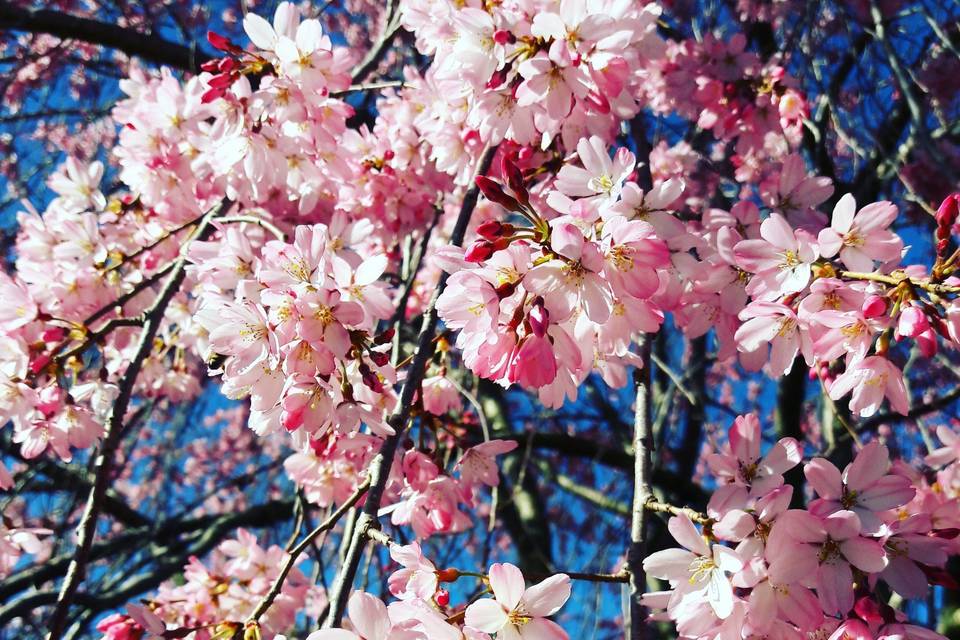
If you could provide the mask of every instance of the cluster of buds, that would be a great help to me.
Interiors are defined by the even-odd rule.
[[[935,218],[937,226],[936,232],[937,246],[937,254],[938,258],[943,256],[947,248],[952,232],[953,225],[957,222],[958,214],[960,214],[960,193],[954,193],[945,198],[936,212]]]
[[[496,252],[507,248],[512,241],[522,239],[543,242],[549,237],[549,227],[539,214],[531,207],[523,173],[510,154],[504,154],[501,163],[501,175],[505,180],[510,192],[509,194],[500,183],[486,176],[476,176],[475,182],[480,191],[489,200],[498,204],[508,211],[519,214],[533,225],[533,229],[519,228],[510,223],[493,220],[482,223],[475,229],[479,238],[466,252],[464,260],[474,263],[480,263],[488,259]]]
[[[203,103],[209,103],[224,96],[230,87],[244,74],[258,75],[263,73],[271,66],[270,62],[255,54],[244,50],[225,37],[212,31],[208,31],[207,38],[211,45],[218,50],[225,52],[226,56],[222,58],[210,60],[201,65],[201,70],[214,74],[207,82],[209,88],[203,95],[201,99]]]

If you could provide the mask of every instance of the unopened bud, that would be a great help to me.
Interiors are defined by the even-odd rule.
[[[513,225],[495,220],[490,220],[479,225],[476,230],[477,234],[481,237],[487,240],[493,241],[505,236],[511,235],[514,231]]]
[[[389,354],[384,352],[370,352],[370,359],[378,366],[382,367],[386,365],[389,361]]]
[[[207,31],[207,38],[212,46],[219,50],[232,53],[236,53],[240,52],[240,49],[224,36],[213,31]]]
[[[502,186],[495,181],[485,176],[477,176],[474,181],[480,190],[487,199],[498,204],[511,211],[515,211],[520,209],[518,201],[504,192]]]
[[[510,188],[521,203],[528,204],[529,200],[528,192],[525,186],[522,172],[509,154],[505,154],[501,161],[501,174],[505,177]]]
[[[442,589],[437,591],[435,598],[436,603],[441,607],[445,607],[449,604],[450,600],[450,595],[448,591]]]
[[[926,358],[931,358],[935,356],[938,350],[938,344],[937,335],[931,327],[916,337],[916,342],[919,348],[921,355]]]
[[[957,222],[958,214],[960,214],[960,193],[953,193],[946,197],[942,202],[935,215],[936,222],[939,228],[950,228]]]
[[[915,338],[924,332],[930,330],[930,325],[926,315],[920,307],[912,305],[902,310],[899,319],[897,329],[898,335],[911,338]]]
[[[447,568],[445,569],[437,570],[436,575],[439,582],[455,582],[460,576],[460,572],[455,568]]]
[[[882,297],[878,295],[870,295],[865,300],[861,308],[862,312],[866,318],[873,318],[882,315],[886,312],[887,306],[886,300]]]

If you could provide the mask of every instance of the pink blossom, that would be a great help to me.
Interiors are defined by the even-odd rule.
[[[810,281],[811,265],[818,255],[811,239],[802,232],[795,231],[781,214],[773,213],[760,225],[761,239],[740,241],[735,248],[736,262],[744,269],[756,274],[748,287],[748,292],[770,297],[802,291]]]
[[[492,564],[489,571],[489,582],[495,598],[479,600],[467,607],[465,621],[469,625],[487,633],[497,633],[501,639],[516,638],[531,640],[565,640],[569,637],[558,625],[547,618],[557,612],[569,598],[571,589],[568,575],[558,574],[526,589],[523,576],[519,569],[511,564]]]
[[[747,306],[739,315],[740,319],[745,321],[736,332],[735,337],[742,351],[766,353],[767,345],[771,345],[769,362],[771,371],[774,375],[784,375],[792,369],[794,359],[800,352],[807,361],[811,362],[812,348],[811,341],[803,323],[790,308],[778,303],[756,301]]]
[[[937,434],[943,446],[930,452],[925,458],[926,463],[932,466],[944,466],[960,459],[960,436],[945,425],[940,425],[937,429]]]
[[[719,513],[718,506],[722,504],[728,507],[735,504],[737,508],[745,508],[748,496],[756,498],[764,495],[784,484],[783,474],[801,462],[802,450],[800,444],[793,438],[782,438],[761,458],[762,433],[758,418],[753,414],[737,417],[729,432],[729,453],[707,455],[706,459],[711,469],[721,482],[726,482],[714,494],[709,504]]]
[[[510,452],[517,448],[517,442],[508,440],[494,439],[467,449],[457,464],[459,468],[462,481],[470,485],[485,484],[492,487],[499,485],[499,471],[496,461],[496,456]]]
[[[899,413],[906,415],[909,410],[909,401],[903,379],[903,375],[899,368],[883,356],[869,356],[848,366],[845,372],[838,377],[829,387],[828,391],[831,398],[835,400],[839,399],[852,391],[850,409],[863,417],[869,417],[875,413],[885,397],[889,400],[892,408]]]
[[[844,615],[853,607],[854,599],[852,566],[868,573],[878,573],[886,567],[888,562],[882,546],[874,540],[860,536],[861,522],[853,511],[838,511],[821,519],[804,511],[792,510],[783,514],[772,530],[765,555],[770,563],[769,578],[779,584],[790,584],[814,575],[817,594],[824,612],[829,615]]]
[[[394,545],[390,546],[390,557],[404,568],[391,574],[388,582],[390,590],[393,595],[402,599],[418,598],[425,599],[432,598],[438,587],[438,578],[435,565],[424,556],[418,543],[414,542],[406,546]]]
[[[643,562],[644,570],[651,576],[669,581],[674,592],[670,600],[670,608],[684,600],[707,602],[718,619],[727,619],[733,612],[735,599],[732,585],[726,574],[740,571],[743,567],[743,561],[734,550],[719,544],[708,546],[687,515],[682,514],[669,519],[668,527],[675,540],[685,549],[668,549],[650,554]]]
[[[871,441],[857,455],[853,462],[845,468],[842,475],[836,467],[823,458],[816,458],[803,467],[805,475],[820,497],[809,504],[809,511],[819,515],[825,515],[844,509],[854,511],[859,517],[863,533],[870,535],[879,534],[883,522],[877,514],[909,503],[916,493],[909,478],[894,474],[888,474],[891,465],[887,448],[877,441]]]
[[[886,262],[898,259],[903,246],[902,240],[887,228],[897,216],[897,207],[889,202],[876,202],[856,211],[856,203],[852,195],[846,193],[835,206],[831,220],[831,226],[821,231],[818,238],[821,255],[827,258],[832,257],[838,253],[845,266],[852,271],[871,272],[874,267],[874,261]]]

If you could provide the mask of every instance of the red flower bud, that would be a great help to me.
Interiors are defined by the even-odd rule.
[[[384,389],[384,386],[378,375],[369,368],[365,363],[361,363],[359,369],[363,383],[372,390],[377,393],[382,393]]]
[[[500,184],[493,180],[485,176],[477,176],[474,181],[480,190],[487,199],[498,204],[511,211],[516,211],[520,209],[520,206],[516,199],[506,194]]]
[[[510,188],[521,203],[528,204],[529,200],[528,192],[525,186],[522,172],[509,155],[504,155],[501,162],[501,174],[505,177]]]
[[[493,255],[494,251],[494,247],[493,243],[487,240],[479,240],[467,250],[464,257],[465,261],[473,263],[479,263],[485,261]]]
[[[220,59],[213,59],[205,62],[201,64],[200,70],[213,73],[219,70]]]
[[[395,329],[391,327],[385,330],[374,338],[374,344],[379,345],[385,344],[391,341],[395,333]]]
[[[870,295],[864,302],[861,309],[865,317],[870,318],[878,317],[886,312],[887,304],[883,297],[876,295]]]
[[[219,50],[234,53],[239,53],[240,49],[224,36],[213,31],[207,31],[207,38],[212,46]]]
[[[60,327],[49,327],[44,330],[41,335],[42,340],[47,343],[58,342],[65,336],[65,330]]]
[[[382,352],[370,352],[370,358],[376,365],[381,367],[386,365],[389,361],[389,354]]]
[[[457,580],[460,576],[460,572],[455,568],[448,568],[444,569],[435,571],[439,582],[453,582]]]
[[[937,211],[935,217],[938,227],[948,229],[956,223],[960,209],[960,193],[953,193],[946,197],[942,202]]]
[[[441,607],[445,607],[449,604],[450,600],[450,595],[448,591],[442,589],[437,591],[435,598],[436,603]]]
[[[29,369],[32,374],[38,374],[48,365],[51,360],[51,356],[48,354],[41,354],[29,362]]]
[[[479,225],[476,230],[478,235],[487,240],[493,241],[505,236],[511,235],[514,231],[513,225],[494,220],[490,220]]]

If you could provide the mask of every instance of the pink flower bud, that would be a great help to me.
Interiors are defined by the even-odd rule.
[[[41,339],[45,342],[49,343],[54,342],[58,342],[63,339],[65,332],[63,328],[59,327],[49,327],[44,330],[41,335]]]
[[[212,46],[219,50],[232,53],[239,53],[241,50],[228,39],[224,36],[213,31],[207,31],[207,38]]]
[[[935,356],[938,350],[938,344],[937,335],[932,329],[928,329],[916,337],[916,341],[922,355],[927,358]]]
[[[870,318],[878,317],[886,312],[887,306],[886,300],[882,297],[878,295],[869,295],[863,303],[861,310],[865,317]]]
[[[517,165],[512,159],[509,154],[505,154],[501,161],[501,174],[505,177],[510,188],[521,203],[526,204],[530,201],[527,190],[525,186],[522,172]]]
[[[930,329],[930,325],[926,315],[921,308],[911,305],[906,308],[901,312],[898,323],[897,331],[900,336],[915,338],[924,332]]]
[[[470,247],[466,252],[464,258],[465,261],[473,263],[480,263],[486,260],[492,256],[494,252],[493,247],[493,243],[487,240],[479,240]]]
[[[960,193],[953,193],[946,197],[942,202],[935,215],[936,222],[939,228],[948,229],[956,223],[960,209]]]
[[[528,319],[533,333],[538,337],[543,337],[549,327],[549,313],[542,304],[542,299],[538,299],[528,314]]]

